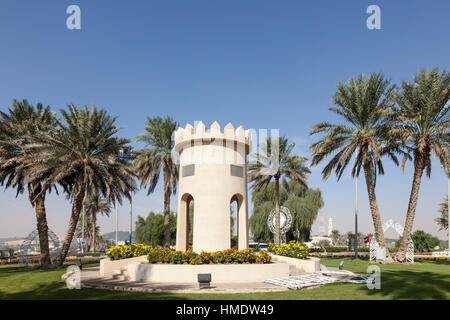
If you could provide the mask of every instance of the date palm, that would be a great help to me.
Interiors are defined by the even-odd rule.
[[[280,225],[280,180],[282,177],[299,182],[303,186],[307,186],[306,180],[310,170],[305,164],[307,160],[306,158],[291,154],[295,146],[295,143],[290,143],[286,137],[273,138],[272,136],[260,145],[260,153],[252,155],[255,159],[248,164],[248,178],[249,182],[253,182],[252,187],[253,190],[259,190],[266,187],[273,178],[275,185],[275,230],[274,241],[278,246],[281,242]]]
[[[394,114],[395,124],[390,131],[391,136],[403,143],[407,151],[403,161],[403,170],[408,160],[413,160],[414,172],[407,212],[404,231],[400,243],[399,250],[396,256],[396,260],[405,261],[406,250],[412,229],[421,182],[424,171],[429,178],[431,174],[431,156],[432,152],[438,157],[445,172],[449,174],[450,159],[449,155],[450,139],[449,131],[450,123],[449,113],[450,105],[450,74],[447,70],[441,72],[437,69],[430,70],[420,70],[413,82],[403,81],[401,90],[396,96],[397,107]]]
[[[315,125],[309,135],[324,134],[321,140],[311,145],[310,150],[313,154],[312,161],[312,166],[319,165],[326,157],[331,157],[330,161],[326,164],[322,172],[322,176],[325,181],[334,169],[338,182],[355,153],[356,155],[351,173],[353,177],[358,176],[361,168],[363,168],[375,232],[379,245],[386,248],[380,214],[375,194],[376,176],[384,173],[383,165],[381,160],[383,156],[388,156],[398,165],[396,154],[399,150],[397,145],[387,142],[387,131],[389,127],[389,122],[387,118],[394,105],[393,96],[396,90],[381,74],[372,74],[368,77],[362,75],[350,79],[348,84],[339,83],[333,101],[336,106],[328,109],[344,119],[346,124],[333,124],[326,122]],[[387,261],[393,260],[387,250]]]
[[[71,244],[83,205],[89,193],[95,196],[99,194],[112,204],[121,203],[123,197],[130,199],[131,192],[135,190],[134,175],[130,166],[131,152],[128,139],[116,137],[117,132],[121,129],[115,125],[116,119],[109,116],[105,110],[98,111],[94,105],[90,110],[86,107],[78,109],[73,105],[69,105],[67,110],[60,110],[64,121],[58,121],[57,129],[37,136],[34,144],[29,146],[28,151],[32,156],[27,159],[27,165],[33,168],[34,174],[29,177],[30,181],[44,179],[43,192],[59,182],[64,185],[72,206],[68,229],[62,248],[57,259],[57,265],[62,266]]]
[[[84,204],[84,208],[85,212],[90,218],[91,232],[91,238],[90,251],[95,252],[96,246],[97,232],[96,234],[97,226],[97,214],[100,213],[109,217],[111,210],[111,204],[103,198],[102,194],[97,194],[89,193]]]
[[[16,188],[18,194],[23,193],[24,189],[28,189],[29,199],[35,211],[40,248],[40,264],[43,268],[47,268],[51,264],[48,239],[48,229],[45,205],[45,197],[46,193],[41,193],[41,181],[38,180],[32,183],[26,183],[25,180],[29,173],[25,170],[23,161],[25,145],[32,142],[34,135],[38,132],[42,132],[47,131],[53,128],[55,124],[55,114],[50,111],[50,107],[44,108],[42,104],[38,103],[35,107],[31,105],[25,99],[21,102],[13,99],[13,108],[9,109],[8,113],[0,112],[0,182],[5,188],[12,187]]]
[[[146,132],[138,136],[134,141],[140,141],[145,143],[144,149],[137,150],[134,154],[133,159],[133,166],[136,173],[141,182],[141,187],[148,187],[147,195],[153,193],[159,180],[160,172],[163,171],[164,197],[164,240],[165,246],[170,247],[170,195],[176,193],[176,187],[178,179],[178,168],[172,158],[172,150],[174,146],[172,135],[179,124],[170,117],[162,118],[157,116],[153,118],[148,118],[145,127]]]

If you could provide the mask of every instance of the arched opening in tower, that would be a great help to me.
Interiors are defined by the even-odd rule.
[[[194,217],[194,199],[191,194],[187,193],[181,197],[179,214],[181,215],[181,222],[179,219],[179,224],[177,227],[182,231],[181,236],[182,241],[180,242],[180,246],[181,246],[178,250],[186,251],[193,242]]]
[[[188,214],[187,221],[187,232],[188,236],[187,243],[187,247],[193,246],[193,240],[194,220],[194,200],[191,196],[191,200],[189,202],[188,207],[188,211],[187,216]]]
[[[236,200],[232,200],[230,204],[230,247],[236,249],[237,249],[238,239],[238,201]]]

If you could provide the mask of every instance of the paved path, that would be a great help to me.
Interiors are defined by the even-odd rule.
[[[102,277],[99,272],[99,267],[87,268],[81,271],[81,285],[85,288],[93,288],[111,290],[156,293],[194,293],[198,294],[209,293],[243,293],[266,292],[277,292],[291,290],[287,287],[265,282],[239,283],[211,283],[211,287],[202,289],[195,283],[156,283],[132,281],[116,279],[108,276]],[[307,274],[299,273],[295,268],[290,268],[290,277],[285,279],[293,278]],[[335,275],[334,278],[341,279],[347,279],[352,278],[347,275]],[[328,271],[339,271],[339,269],[329,267]],[[321,286],[319,284],[310,287]]]
[[[205,289],[199,289],[198,284],[186,283],[154,283],[118,280],[100,276],[99,269],[98,267],[94,268],[89,268],[81,270],[81,285],[85,288],[92,288],[112,290],[141,292],[158,293],[194,293],[198,294],[209,293],[243,293],[266,292],[276,292],[290,290],[287,288],[261,282],[251,283],[211,283],[211,288]]]

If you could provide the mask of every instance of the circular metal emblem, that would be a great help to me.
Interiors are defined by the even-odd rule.
[[[292,225],[292,215],[290,211],[287,207],[281,206],[280,209],[280,233],[283,234],[287,233],[290,229]],[[272,233],[275,233],[275,228],[276,224],[275,217],[275,209],[272,209],[269,214],[268,220],[268,224],[269,228]]]

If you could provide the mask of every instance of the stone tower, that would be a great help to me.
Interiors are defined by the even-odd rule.
[[[237,201],[238,249],[240,250],[248,248],[247,162],[247,156],[251,148],[251,136],[249,131],[240,126],[235,130],[230,122],[222,132],[219,124],[215,121],[208,131],[203,123],[199,122],[195,129],[188,123],[185,128],[178,128],[175,133],[175,151],[179,157],[179,178],[177,228],[176,249],[183,251],[187,249],[190,229],[189,208],[190,201],[194,201],[193,220],[193,251],[198,252],[203,250],[212,252],[231,248],[231,239],[230,211],[232,202]]]

